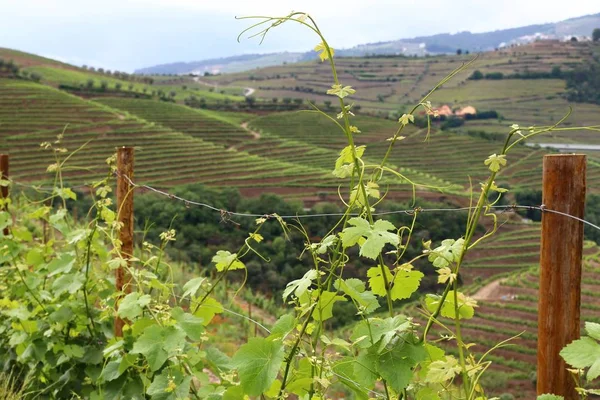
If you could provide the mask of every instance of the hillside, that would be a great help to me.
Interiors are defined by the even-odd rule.
[[[80,68],[12,50],[0,49],[0,58],[14,61],[19,71],[0,70],[0,152],[10,154],[10,175],[17,185],[53,185],[53,164],[71,154],[63,175],[68,185],[90,187],[90,181],[107,175],[106,161],[120,145],[136,147],[134,180],[216,208],[194,207],[167,194],[136,194],[136,221],[144,241],[140,282],[148,287],[130,295],[137,298],[121,311],[124,319],[146,318],[131,331],[151,329],[174,330],[179,323],[191,340],[182,339],[173,354],[191,343],[203,343],[205,331],[230,355],[238,351],[240,336],[231,324],[247,327],[253,312],[245,301],[233,300],[226,306],[228,286],[213,299],[209,279],[217,283],[228,272],[218,257],[245,258],[247,275],[235,271],[228,284],[243,281],[272,295],[272,281],[284,289],[288,280],[302,280],[307,264],[326,265],[334,252],[312,258],[309,250],[325,238],[322,225],[348,196],[354,182],[339,179],[331,173],[347,139],[335,123],[338,110],[326,92],[331,86],[327,65],[313,61],[221,76],[192,77],[142,76]],[[563,72],[573,71],[600,56],[600,45],[547,41],[481,54],[473,68],[462,73],[430,98],[434,106],[455,109],[469,105],[495,116],[486,119],[466,118],[457,127],[434,120],[429,136],[424,113],[417,112],[392,153],[379,189],[390,200],[403,200],[402,209],[421,206],[425,200],[444,202],[440,207],[467,207],[490,170],[483,160],[498,153],[511,126],[552,125],[568,110]],[[465,291],[479,302],[475,318],[464,321],[463,333],[477,354],[511,336],[521,334],[515,345],[493,352],[494,366],[485,383],[493,395],[512,391],[516,398],[531,399],[536,347],[537,270],[541,225],[520,217],[509,208],[495,212],[499,234],[477,246],[467,255],[459,280]],[[53,210],[48,229],[42,207],[24,202],[25,208],[16,220],[15,235],[2,235],[3,240],[20,244],[19,281],[3,268],[3,290],[12,290],[8,282],[17,281],[14,297],[21,301],[29,282],[43,293],[56,293],[66,302],[79,302],[78,335],[103,348],[115,344],[87,339],[87,320],[112,333],[112,304],[100,314],[100,295],[118,299],[121,294],[95,294],[90,303],[97,320],[86,310],[90,248],[95,258],[91,279],[114,290],[114,275],[106,249],[115,246],[94,230],[57,224],[64,215]],[[354,144],[366,147],[361,162],[374,166],[385,155],[401,115],[445,75],[470,59],[466,56],[339,58],[340,82],[354,87]],[[395,251],[381,256],[387,262],[406,249],[420,257],[426,241],[455,229],[462,236],[466,210],[424,210],[415,221],[416,230],[409,246],[391,232],[403,217],[409,224],[416,213],[395,209],[388,218],[399,218],[384,233],[397,239]],[[513,192],[540,189],[542,156],[554,150],[541,147],[516,146],[495,181]],[[274,217],[260,234],[246,235],[254,227],[257,210],[280,211],[272,205],[290,210],[288,217],[307,211],[324,213],[304,225],[308,230],[286,242]],[[598,246],[587,242],[582,319],[598,322]],[[361,232],[344,259],[340,258],[340,278],[366,278],[373,259],[361,256],[365,233]],[[599,124],[600,105],[577,103],[566,126]],[[538,140],[578,144],[600,144],[596,131],[571,130]],[[592,148],[588,154],[588,193],[600,195],[600,153]],[[27,325],[34,312],[2,309],[6,333]],[[41,310],[47,305],[55,319],[70,318],[57,300],[41,302],[33,295],[28,306],[47,319]],[[203,307],[200,320],[188,310],[199,289],[225,317]],[[304,332],[315,314],[310,305],[303,320],[288,317],[274,332],[289,322],[288,332]],[[187,355],[166,357],[156,368],[129,368],[143,358],[137,354],[126,366],[127,374],[158,371],[164,363],[191,359]],[[227,356],[201,348],[213,360],[200,367],[234,371]],[[427,258],[416,259],[413,264],[427,273],[427,290],[441,288]],[[55,332],[32,324],[31,333],[71,340],[69,324]],[[151,303],[165,323],[155,325],[144,312],[154,291],[166,301]],[[424,325],[411,293],[396,304]],[[329,299],[331,315],[351,321],[356,315]],[[191,299],[171,314],[166,306],[183,292]],[[253,214],[245,220],[228,219],[227,204],[237,204],[236,212]],[[56,255],[57,263],[45,259],[54,244],[68,255]],[[190,265],[159,268],[173,256]],[[492,226],[488,218],[473,229],[476,237]],[[60,265],[73,253],[82,261],[77,267]],[[253,315],[272,324],[275,318],[259,308]],[[41,346],[23,353],[25,357],[53,351]],[[81,384],[84,368],[74,368],[73,384]],[[367,301],[359,283],[351,300]],[[165,335],[153,340],[154,346],[172,345]],[[304,100],[310,100],[327,113],[317,115]],[[278,314],[274,299],[259,299]],[[167,393],[169,378],[164,374],[165,388],[156,391],[159,397]],[[287,204],[268,192],[299,201]],[[412,203],[411,181],[416,185],[417,204]],[[110,360],[111,368],[117,372],[122,361]],[[171,285],[174,273],[185,287]],[[213,376],[202,376],[203,391]],[[162,257],[167,241],[174,250]],[[56,239],[46,243],[47,228]],[[233,244],[239,242],[242,250],[235,254]],[[116,345],[133,347],[133,340]],[[479,70],[481,79],[468,79]],[[84,247],[89,234],[86,263]],[[158,236],[164,243],[152,246]],[[67,346],[64,353],[79,351]],[[141,226],[148,219],[155,226]],[[301,284],[311,288],[313,279]],[[510,193],[506,205],[516,199]],[[6,228],[12,219],[3,218]],[[27,331],[15,338],[29,337]],[[95,284],[89,290],[103,289]]]
[[[428,55],[451,54],[458,50],[474,52],[489,51],[496,48],[518,44],[527,44],[540,38],[562,40],[572,37],[589,37],[593,29],[600,26],[600,13],[561,21],[481,33],[460,32],[452,34],[446,33],[372,43],[362,44],[346,49],[337,49],[338,56],[345,57],[362,57],[378,55],[417,55],[421,56]],[[191,62],[176,62],[136,69],[135,73],[144,74],[179,74],[230,73],[248,71],[255,69],[309,60],[313,58],[313,53],[309,51],[304,53],[275,53],[244,55]]]
[[[195,182],[218,184],[218,174],[229,172],[228,184],[243,189],[246,194],[257,193],[265,188],[286,196],[313,202],[318,198],[336,200],[338,182],[329,172],[345,139],[327,119],[305,112],[280,113],[288,107],[302,108],[302,97],[330,111],[327,64],[311,62],[257,70],[249,76],[244,73],[204,77],[200,80],[187,77],[142,77],[114,72],[83,69],[8,49],[0,49],[0,58],[15,60],[24,76],[39,75],[39,83],[24,80],[2,79],[0,85],[3,117],[0,124],[4,150],[14,154],[14,175],[32,181],[42,181],[44,166],[53,158],[35,145],[65,130],[64,145],[70,150],[92,140],[74,159],[92,162],[106,158],[111,148],[125,143],[141,147],[140,168],[155,160],[151,171],[136,173],[147,182],[167,186]],[[525,79],[512,77],[518,74],[542,74],[557,69],[566,72],[586,63],[600,54],[600,47],[585,43],[564,43],[544,41],[513,49],[481,53],[474,66],[443,86],[430,98],[434,107],[446,104],[452,108],[470,105],[477,109],[495,111],[500,118],[468,120],[458,128],[442,131],[436,122],[428,143],[422,143],[426,131],[413,126],[390,160],[394,167],[413,182],[441,190],[419,190],[422,196],[439,199],[449,194],[459,203],[470,181],[483,178],[486,169],[483,163],[473,163],[466,155],[477,154],[482,159],[498,150],[499,143],[492,138],[503,135],[513,122],[524,126],[555,123],[568,109],[569,103],[561,97],[565,82],[558,78]],[[440,56],[425,58],[342,58],[337,60],[341,81],[357,89],[354,99],[359,113],[355,122],[363,134],[357,136],[357,143],[367,145],[367,158],[378,160],[387,150],[387,140],[398,127],[393,118],[417,100],[442,77],[468,60],[470,56]],[[501,181],[516,190],[539,188],[541,176],[541,155],[552,150],[521,147],[510,158]],[[571,131],[538,139],[543,142],[574,142],[599,145],[598,136],[590,131]],[[567,125],[593,125],[600,110],[600,105],[577,104]],[[410,188],[402,180],[389,178],[390,196],[400,199],[410,196]],[[587,171],[592,193],[599,185],[592,184],[600,177],[595,151],[590,150],[590,167]],[[475,70],[483,75],[502,74],[506,79],[469,79]],[[242,88],[253,91],[254,102],[232,94]],[[72,176],[82,182],[92,177],[91,173],[73,172]],[[190,154],[203,154],[202,161],[191,161]],[[220,160],[230,160],[227,170],[219,165]],[[322,178],[310,183],[313,173]],[[295,102],[282,101],[293,96]]]

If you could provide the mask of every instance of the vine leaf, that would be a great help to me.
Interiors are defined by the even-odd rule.
[[[432,250],[426,250],[429,254],[428,259],[435,267],[440,268],[448,267],[452,262],[457,262],[460,258],[462,254],[463,250],[464,243],[464,239],[460,238],[459,240],[450,239],[443,240],[440,246]]]
[[[319,57],[321,61],[325,61],[325,60],[329,59],[329,54],[327,50],[327,48],[323,42],[322,42],[315,46],[314,51],[319,52]],[[329,47],[330,52],[332,57],[333,57],[335,52],[333,48]]]
[[[366,388],[371,389],[373,388],[378,377],[377,372],[377,355],[367,351],[363,351],[358,356],[353,364],[354,377],[357,383]]]
[[[348,145],[341,150],[340,154],[336,160],[335,167],[333,175],[339,178],[343,178],[351,176],[354,169],[354,160],[352,154],[352,146]],[[366,146],[356,146],[354,147],[356,155],[356,157],[360,159],[364,153]]]
[[[386,351],[379,356],[378,365],[378,369],[379,373],[395,391],[400,392],[408,386],[413,376],[412,368],[419,362],[425,358],[425,352],[422,346],[412,344],[408,342],[400,342],[392,349]]]
[[[600,324],[598,323],[590,322],[586,322],[585,325],[585,329],[588,335],[589,336],[593,338],[593,339],[600,340]]]
[[[285,301],[291,294],[295,293],[296,297],[300,297],[307,292],[308,289],[311,285],[313,280],[315,280],[318,276],[318,272],[312,269],[307,271],[303,277],[299,279],[289,282],[286,286],[286,288],[283,293],[283,300]]]
[[[340,290],[358,303],[361,308],[362,313],[369,314],[376,310],[380,305],[373,292],[365,291],[365,283],[358,279],[352,278],[347,280],[337,279],[334,285],[336,289]]]
[[[185,339],[186,333],[172,326],[164,327],[153,325],[144,330],[141,336],[136,340],[130,353],[137,354],[142,354],[148,362],[151,371],[156,371],[162,367],[170,355],[177,353],[184,348],[186,342]]]
[[[75,273],[71,274],[65,274],[61,276],[52,283],[52,288],[57,296],[61,295],[63,293],[68,292],[71,294],[73,294],[80,290],[83,285],[85,281],[85,277],[80,273]]]
[[[336,292],[322,291],[320,295],[318,300],[317,305],[313,311],[312,316],[315,320],[320,321],[324,321],[332,317],[333,317],[333,305],[338,301],[347,301],[343,296],[339,296]]]
[[[381,297],[386,296],[386,290],[385,283],[382,272],[381,267],[385,272],[385,276],[388,283],[392,280],[393,276],[390,271],[388,267],[384,265],[384,266],[371,267],[367,272],[367,277],[369,277],[369,285],[373,293]]]
[[[206,326],[210,323],[214,316],[223,312],[224,310],[223,306],[218,301],[211,297],[207,297],[204,301],[200,307],[194,313],[195,316],[201,318],[203,321],[203,325]]]
[[[413,266],[410,264],[404,264],[399,267],[392,282],[391,295],[392,300],[409,299],[413,293],[416,292],[424,275],[422,272],[416,270],[412,270]]]
[[[360,246],[360,250],[359,254],[367,258],[374,259],[380,254],[386,244],[391,244],[395,246],[399,244],[398,234],[387,231],[396,230],[395,226],[390,222],[385,220],[378,220],[372,226],[365,218],[356,217],[349,219],[348,223],[354,226],[345,228],[341,233],[342,243],[344,247],[350,247],[358,243]]]
[[[445,356],[445,359],[432,362],[429,366],[428,372],[425,381],[431,383],[444,383],[454,378],[462,370],[456,358],[452,356]]]
[[[363,320],[357,324],[351,336],[355,346],[362,348],[367,348],[379,342],[379,349],[383,350],[392,340],[397,334],[407,331],[411,326],[410,321],[405,316],[399,315],[395,317],[383,319],[379,318],[369,318],[368,322]]]
[[[152,400],[173,400],[185,398],[189,396],[189,392],[192,379],[192,376],[183,377],[183,375],[180,371],[165,369],[160,374],[155,376],[151,384],[148,388],[146,392]]]
[[[335,95],[342,99],[353,94],[357,91],[350,86],[343,86],[340,84],[335,84],[331,86],[331,89],[328,89],[326,93],[331,95]]]
[[[585,337],[574,341],[561,350],[560,354],[567,363],[576,368],[589,368],[586,376],[588,381],[592,380],[600,375],[600,345],[592,337]]]
[[[199,341],[204,333],[204,323],[203,319],[192,314],[186,313],[184,311],[181,307],[177,307],[171,310],[171,316],[177,321],[177,325],[185,332],[190,339],[195,341]]]
[[[198,277],[190,280],[184,284],[183,288],[184,292],[182,296],[183,297],[185,297],[189,295],[194,296],[202,285],[206,279],[205,277]]]
[[[237,254],[232,254],[231,252],[224,250],[219,250],[212,259],[212,260],[216,265],[217,270],[220,272],[226,269],[230,271],[240,269],[244,269],[246,268],[243,262],[242,262],[237,258]]]
[[[279,341],[271,340],[263,338],[251,338],[248,343],[242,346],[235,354],[232,359],[232,363],[238,370],[240,381],[245,393],[251,396],[258,396],[269,389],[276,378],[280,367],[285,355],[283,344]]]
[[[458,308],[458,319],[471,319],[474,315],[474,309],[477,305],[476,301],[460,292],[457,292]],[[455,310],[454,295],[454,291],[449,291],[447,296],[441,309],[441,315],[448,318],[456,319],[457,317]],[[425,300],[427,309],[432,313],[436,311],[440,302],[442,297],[438,295],[428,294]]]
[[[489,170],[493,172],[498,172],[501,168],[501,167],[506,165],[507,163],[506,157],[507,156],[503,155],[491,154],[484,162],[485,165],[488,166]]]
[[[147,294],[142,295],[137,292],[133,292],[124,297],[122,301],[119,304],[117,315],[122,318],[132,320],[142,314],[143,308],[149,304],[151,300],[151,296]]]

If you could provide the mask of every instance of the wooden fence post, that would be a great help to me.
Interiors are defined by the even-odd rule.
[[[133,187],[130,180],[133,179],[134,165],[134,148],[130,147],[122,147],[117,149],[117,220],[122,226],[119,232],[119,238],[121,242],[121,256],[127,260],[128,267],[132,266],[129,258],[133,257],[133,232],[134,224],[133,201]],[[116,276],[116,290],[126,293],[131,293],[131,279],[124,268],[120,267],[115,270]],[[124,322],[121,318],[115,317],[115,337],[121,337]],[[118,303],[121,298],[117,298],[116,310],[118,310]]]
[[[0,180],[8,180],[9,176],[9,154],[0,154]],[[9,190],[8,186],[0,186],[0,197],[3,199],[8,199],[9,195]],[[10,232],[8,227],[3,229],[3,233],[6,237]],[[5,205],[1,208],[5,211],[8,211],[8,206]]]
[[[580,336],[581,273],[582,269],[583,235],[583,223],[568,217],[550,212],[542,212],[542,220],[540,281],[539,290],[537,370],[537,395],[547,393],[565,396],[565,400],[575,400],[580,399],[575,389],[574,381],[559,353],[562,348]],[[586,155],[575,155],[560,154],[543,156],[543,203],[545,208],[584,218],[586,180]]]

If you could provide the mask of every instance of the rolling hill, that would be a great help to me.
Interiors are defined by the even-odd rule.
[[[496,48],[518,44],[526,44],[539,39],[555,39],[564,40],[565,38],[590,36],[593,29],[600,26],[600,13],[552,23],[541,24],[481,33],[461,32],[452,34],[447,33],[358,45],[347,49],[337,49],[338,56],[345,57],[362,57],[378,55],[434,55],[455,53],[459,49],[472,52],[490,51]],[[134,72],[141,74],[180,74],[229,73],[246,71],[261,68],[314,59],[313,52],[293,53],[275,53],[244,55],[191,62],[177,62],[142,68],[138,69]]]
[[[0,49],[0,58],[14,61],[21,68],[17,75],[2,71],[0,82],[0,151],[11,154],[11,176],[18,183],[45,184],[54,178],[46,169],[64,149],[80,151],[73,155],[64,174],[70,184],[85,184],[107,173],[104,160],[112,155],[116,146],[136,146],[136,182],[167,189],[187,183],[204,183],[215,188],[235,187],[248,197],[271,191],[310,204],[324,200],[337,201],[338,192],[346,193],[331,171],[346,140],[328,117],[307,112],[302,99],[311,100],[335,119],[336,111],[325,92],[331,85],[326,65],[313,61],[215,77],[153,77],[153,81],[83,69],[12,50]],[[545,41],[481,54],[474,67],[447,84],[430,99],[435,107],[457,108],[468,105],[499,114],[491,119],[468,119],[460,127],[441,129],[441,121],[434,123],[429,140],[425,142],[426,129],[411,124],[390,160],[392,167],[421,186],[418,193],[421,198],[449,201],[457,205],[469,205],[469,188],[476,185],[487,173],[483,160],[503,145],[498,136],[506,133],[514,122],[525,128],[533,124],[550,125],[567,112],[570,103],[564,99],[565,81],[554,71],[569,72],[595,60],[600,54],[600,45]],[[463,282],[479,302],[478,316],[466,324],[464,333],[485,347],[525,330],[516,348],[503,349],[494,354],[495,372],[490,379],[493,392],[513,391],[531,399],[533,360],[535,356],[537,255],[539,246],[539,225],[508,212],[498,214],[502,224],[498,235],[474,249],[465,264]],[[358,115],[352,120],[362,132],[356,135],[357,144],[366,146],[365,162],[380,160],[397,125],[396,118],[446,74],[468,60],[469,56],[401,57],[339,58],[340,81],[357,89],[353,98]],[[542,156],[552,150],[520,145],[511,156],[497,183],[517,190],[540,189]],[[584,319],[598,321],[596,245],[589,245],[585,252],[589,262],[584,277]],[[567,126],[599,124],[600,105],[576,104]],[[538,139],[574,143],[600,144],[596,131],[573,130]],[[600,192],[600,158],[594,150],[589,152],[588,183],[590,194]],[[410,199],[410,187],[404,180],[388,178],[384,183],[390,199]],[[301,99],[295,112],[278,109],[285,99]],[[190,107],[192,95],[204,100],[202,106]],[[484,79],[468,79],[478,69]],[[252,89],[252,96],[241,96],[241,89]],[[32,74],[40,75],[39,83],[31,79]],[[425,185],[443,189],[427,189]]]

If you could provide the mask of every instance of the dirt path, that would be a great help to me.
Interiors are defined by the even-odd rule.
[[[501,285],[505,278],[504,278],[493,281],[479,289],[475,294],[471,296],[474,299],[479,301],[502,300],[506,296],[510,296],[509,290],[507,290],[503,287]]]
[[[253,136],[254,139],[259,139],[261,138],[261,134],[259,132],[251,130],[248,126],[248,122],[245,122],[241,124],[240,127],[246,130],[249,134]]]

